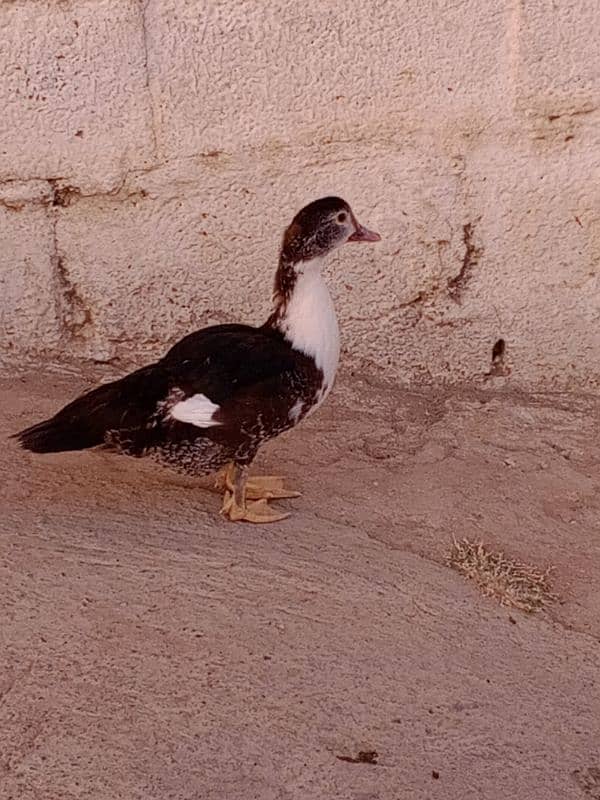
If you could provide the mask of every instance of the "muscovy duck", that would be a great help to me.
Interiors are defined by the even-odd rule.
[[[149,457],[178,470],[198,476],[222,470],[216,485],[225,493],[221,512],[232,521],[271,522],[290,516],[269,506],[269,499],[295,497],[300,494],[287,489],[279,476],[248,477],[249,467],[262,443],[293,427],[319,407],[332,388],[339,360],[339,332],[334,307],[321,270],[323,258],[345,242],[377,242],[381,236],[360,225],[348,203],[338,197],[326,197],[308,204],[294,218],[284,234],[274,286],[272,314],[260,328],[236,323],[212,326],[190,334],[173,346],[161,360],[80,396],[51,418],[14,435],[25,449],[38,453],[78,450],[104,445],[122,454]]]

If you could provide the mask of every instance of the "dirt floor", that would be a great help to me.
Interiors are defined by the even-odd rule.
[[[282,473],[304,496],[278,504],[294,512],[289,520],[269,526],[233,525],[218,517],[219,498],[194,481],[141,462],[99,452],[36,456],[19,451],[4,435],[48,415],[89,384],[91,377],[54,373],[4,378],[2,382],[0,562],[0,797],[4,800],[301,800],[476,800],[581,800],[600,797],[600,402],[571,394],[524,396],[486,389],[478,393],[417,394],[347,377],[316,417],[266,448],[257,468]],[[551,572],[549,589],[558,599],[532,614],[501,604],[447,564],[453,540],[483,541],[488,550]]]

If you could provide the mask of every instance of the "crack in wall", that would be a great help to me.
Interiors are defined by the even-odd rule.
[[[69,340],[81,337],[84,331],[93,324],[91,311],[69,275],[65,265],[64,257],[59,248],[57,231],[58,219],[58,212],[52,212],[52,220],[53,251],[51,257],[52,272],[54,277],[55,293],[55,302],[61,334],[65,334]]]
[[[29,184],[44,183],[48,185],[49,189],[48,195],[38,197],[11,199],[0,197],[0,206],[12,211],[20,211],[30,205],[47,205],[67,207],[77,200],[82,199],[109,197],[125,199],[136,197],[146,198],[149,192],[142,188],[125,189],[130,177],[151,174],[171,165],[192,160],[205,159],[211,160],[231,154],[221,150],[209,150],[186,156],[170,161],[161,162],[144,167],[137,166],[126,170],[118,183],[110,188],[92,191],[84,191],[67,177],[45,177],[35,176],[19,179],[0,179],[0,192],[3,186],[11,188],[14,184],[21,184],[25,186]]]
[[[68,207],[77,198],[82,197],[82,192],[78,187],[68,184],[60,185],[56,179],[49,179],[48,183],[49,183],[52,189],[52,206]]]
[[[474,223],[470,222],[463,225],[463,234],[464,254],[459,272],[447,280],[446,285],[447,295],[457,303],[461,302],[462,294],[472,277],[473,271],[484,251],[483,247],[477,247],[473,241]],[[399,309],[413,309],[415,313],[415,320],[412,327],[419,323],[423,317],[425,305],[439,301],[444,302],[440,294],[440,287],[437,283],[432,286],[421,290],[412,298],[400,304]],[[448,244],[448,240],[437,240],[438,250]],[[438,322],[437,325],[457,325],[457,321],[450,322]]]
[[[89,308],[79,293],[75,285],[72,281],[65,266],[63,256],[57,255],[55,262],[56,275],[64,304],[62,319],[62,323],[72,338],[80,336],[85,328],[92,324],[92,316]]]
[[[11,211],[21,211],[28,205],[40,204],[41,201],[27,200],[16,200],[12,201],[0,198],[0,206],[5,208]]]
[[[133,165],[124,169],[117,183],[108,189],[85,192],[77,185],[77,176],[31,175],[19,177],[0,177],[0,190],[4,185],[23,184],[42,182],[57,185],[61,182],[67,183],[84,198],[118,195],[125,187],[130,177],[151,174],[165,168],[171,168],[191,162],[205,159],[211,161],[222,157],[254,160],[267,158],[274,154],[273,147],[267,143],[262,142],[257,144],[241,146],[233,151],[210,148],[183,155],[157,160],[152,164]],[[324,145],[328,151],[333,148],[359,145],[367,140],[363,137],[346,139],[336,138],[324,142],[281,144],[277,147],[277,153],[309,153],[319,149],[318,145]],[[341,156],[326,157],[322,153],[323,157],[313,162],[303,163],[302,170],[317,165],[335,164],[357,160],[355,154],[348,158]],[[380,140],[379,144],[394,145],[395,139]],[[156,129],[153,125],[153,135],[156,136]],[[4,202],[0,199],[0,205]]]
[[[45,206],[51,205],[52,197],[52,190],[50,185],[50,181],[46,180],[33,179],[29,181],[12,181],[0,182],[0,189],[5,185],[8,191],[7,195],[0,197],[0,207],[1,207],[13,212],[19,212],[28,207]],[[33,193],[14,191],[15,185],[22,188],[27,187],[29,184],[38,185],[39,193]]]
[[[473,241],[474,223],[469,222],[463,225],[463,242],[465,249],[462,264],[459,273],[448,280],[447,287],[449,296],[460,304],[462,294],[472,277],[473,271],[475,267],[478,263],[484,251],[482,247],[477,247]]]
[[[571,118],[574,117],[587,115],[592,113],[598,109],[594,106],[587,106],[583,108],[570,111],[566,111],[558,113],[552,113],[547,116],[548,121],[552,122],[562,118],[563,117],[567,117]]]

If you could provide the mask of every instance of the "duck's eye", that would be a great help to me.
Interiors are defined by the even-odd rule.
[[[337,222],[341,224],[345,222],[347,220],[347,216],[346,212],[342,212],[338,214],[337,218]]]

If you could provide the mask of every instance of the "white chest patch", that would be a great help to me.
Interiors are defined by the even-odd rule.
[[[303,263],[283,318],[280,323],[281,331],[294,348],[313,358],[317,367],[323,371],[324,386],[329,390],[333,384],[339,360],[340,345],[338,324],[332,300],[321,272],[320,260]]]
[[[195,394],[185,400],[178,402],[171,408],[169,413],[171,417],[179,421],[191,424],[201,428],[207,428],[216,426],[222,424],[213,420],[214,413],[219,410],[220,406],[212,402],[209,398],[202,394]]]

